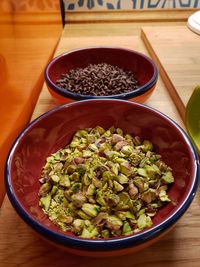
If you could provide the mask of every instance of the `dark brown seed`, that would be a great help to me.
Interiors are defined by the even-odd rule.
[[[102,63],[98,64],[91,64],[85,68],[72,69],[69,73],[63,74],[62,73],[60,78],[56,83],[60,88],[66,89],[75,93],[86,95],[100,96],[113,95],[129,92],[134,90],[138,88],[139,84],[137,80],[134,76],[132,72],[124,70],[116,66],[113,66],[106,63]]]

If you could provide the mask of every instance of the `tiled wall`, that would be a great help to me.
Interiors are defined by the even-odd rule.
[[[84,11],[95,10],[93,11],[100,10],[132,10],[137,9],[141,10],[146,9],[166,9],[183,8],[181,9],[188,8],[200,8],[200,0],[64,0],[65,2],[65,9],[68,11]]]

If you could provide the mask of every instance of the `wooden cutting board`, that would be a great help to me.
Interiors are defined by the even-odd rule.
[[[200,84],[200,36],[193,32],[186,26],[163,26],[161,27],[158,26],[154,27],[143,27],[141,34],[142,38],[145,43],[148,50],[152,57],[156,62],[159,68],[160,73],[165,83],[167,88],[177,107],[183,119],[185,114],[185,107],[194,88],[198,84]]]

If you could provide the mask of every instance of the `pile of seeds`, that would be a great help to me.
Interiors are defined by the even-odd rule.
[[[79,94],[96,96],[100,96],[115,95],[132,91],[138,88],[139,85],[137,80],[134,76],[132,72],[124,70],[116,66],[114,66],[104,63],[99,64],[91,64],[85,68],[79,68],[70,70],[69,73],[62,74],[60,79],[55,82],[59,87]]]
[[[171,168],[162,161],[161,156],[153,152],[153,144],[147,140],[141,140],[138,136],[134,137],[128,134],[124,134],[121,129],[112,127],[106,130],[99,126],[98,127],[77,131],[70,144],[48,157],[40,178],[41,186],[39,192],[40,200],[39,204],[52,222],[59,226],[64,231],[70,231],[79,236],[85,238],[104,238],[116,236],[127,235],[138,232],[152,226],[152,217],[154,217],[161,206],[170,201],[167,193],[168,185],[174,182]]]

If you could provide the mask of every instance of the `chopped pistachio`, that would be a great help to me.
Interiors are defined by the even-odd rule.
[[[93,238],[98,237],[99,234],[97,228],[96,227],[91,231],[90,231],[85,227],[84,227],[82,232],[80,236],[80,237],[85,238]]]
[[[156,199],[156,190],[151,188],[141,194],[141,198],[144,202],[149,204],[150,203]]]
[[[118,195],[116,194],[110,194],[109,197],[109,203],[112,207],[112,205],[115,206],[119,203],[120,199]]]
[[[117,180],[120,184],[124,184],[128,183],[129,180],[127,176],[122,173],[121,173],[117,176]]]
[[[118,192],[123,190],[124,188],[121,184],[116,181],[113,181],[113,185],[116,191]]]
[[[51,187],[52,187],[50,183],[46,183],[42,184],[42,186],[40,187],[39,194],[40,196],[44,196],[48,194],[51,189]]]
[[[40,199],[40,207],[41,205],[44,209],[46,213],[47,212],[50,206],[51,198],[51,197],[49,194],[41,198]]]
[[[159,208],[170,201],[167,192],[169,184],[174,182],[171,168],[162,161],[162,157],[153,151],[153,144],[148,140],[143,140],[139,137],[128,134],[124,134],[122,129],[113,127],[106,130],[99,126],[78,130],[73,137],[71,143],[48,157],[41,173],[39,195],[39,205],[49,217],[49,219],[64,231],[70,231],[83,238],[107,238],[116,236],[133,234],[152,226],[151,218],[155,216]]]
[[[79,164],[76,169],[76,170],[80,175],[84,175],[85,174],[87,169],[85,165],[83,164]]]
[[[95,129],[100,135],[103,135],[105,133],[105,129],[100,126],[96,126]]]
[[[84,224],[84,220],[80,219],[76,219],[73,221],[73,225],[75,233],[81,232],[82,228],[83,230]]]
[[[101,234],[103,238],[109,238],[110,237],[110,233],[109,230],[105,229],[101,231]]]
[[[117,217],[118,216],[111,215],[109,216],[108,216],[106,224],[109,229],[116,230],[120,229],[120,228],[123,224],[122,220]]]
[[[159,197],[161,201],[166,202],[170,202],[171,201],[168,196],[166,192],[167,191],[161,190],[159,194]]]
[[[79,192],[80,193],[73,194],[71,197],[72,202],[75,207],[81,208],[83,204],[87,201],[87,199],[85,195],[83,193]]]
[[[73,185],[71,187],[72,192],[75,193],[79,192],[81,190],[82,186],[82,184],[77,182],[75,183],[73,183]]]
[[[120,171],[124,174],[128,176],[131,175],[132,171],[131,166],[129,162],[122,162],[120,165]]]
[[[74,172],[71,176],[71,179],[74,181],[79,181],[80,177],[80,174],[78,172]]]
[[[90,184],[87,189],[86,194],[87,196],[91,196],[94,195],[95,191],[95,186],[92,184]]]
[[[84,203],[82,207],[82,210],[88,215],[92,217],[96,217],[98,213],[99,209],[99,206],[94,204],[86,203]]]
[[[118,194],[119,197],[121,202],[123,202],[123,204],[126,204],[124,205],[128,204],[128,203],[130,199],[130,197],[128,193],[126,192],[122,192]]]
[[[106,204],[103,194],[104,193],[100,190],[98,190],[96,194],[96,200],[100,205],[105,206]]]
[[[53,195],[57,192],[58,188],[56,185],[54,185],[51,190],[50,195]]]
[[[161,178],[161,181],[166,184],[173,183],[174,182],[174,178],[171,171],[168,171],[164,173]]]
[[[65,175],[63,175],[60,180],[59,183],[61,186],[66,187],[70,187],[71,183],[70,182],[69,176]]]
[[[147,152],[148,151],[152,151],[153,149],[153,145],[150,141],[146,140],[144,140],[142,144],[143,144],[143,151]]]
[[[124,146],[128,145],[127,141],[120,141],[118,142],[117,142],[115,146],[114,145],[115,150],[120,151]]]
[[[132,233],[132,229],[130,225],[126,220],[123,225],[122,233],[125,235],[130,235]]]
[[[138,174],[139,175],[145,177],[147,177],[147,173],[145,169],[143,168],[138,168],[137,172]]]
[[[150,217],[145,215],[146,214],[141,214],[138,219],[137,221],[137,225],[140,230],[142,230],[146,228],[146,227],[150,227],[152,224],[151,218]]]
[[[144,179],[141,177],[136,176],[133,181],[134,185],[138,188],[139,192],[143,192],[144,188]]]
[[[78,210],[77,213],[79,217],[85,220],[86,219],[88,219],[88,221],[91,217],[81,210]]]
[[[119,142],[124,140],[123,136],[118,134],[113,134],[111,140],[112,145],[114,145]]]
[[[51,176],[51,178],[53,182],[58,183],[60,179],[61,178],[57,175],[55,174]]]
[[[122,147],[121,152],[125,154],[126,155],[130,155],[133,151],[133,147],[130,145],[126,145]]]

